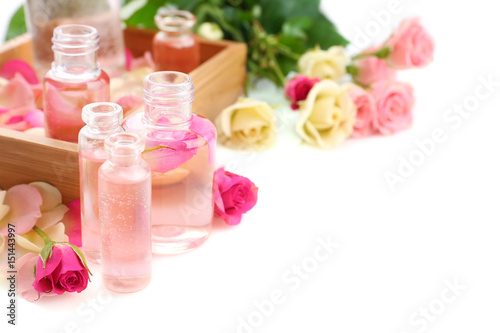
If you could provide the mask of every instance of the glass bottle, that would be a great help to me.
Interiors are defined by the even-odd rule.
[[[54,55],[50,47],[53,30],[60,25],[75,24],[82,24],[91,26],[97,29],[101,37],[100,42],[100,48],[98,52],[99,61],[104,70],[112,77],[122,74],[125,69],[125,59],[124,42],[121,18],[120,19],[121,0],[73,0],[69,1],[45,0],[26,0],[25,5],[26,23],[32,38],[32,47],[34,67],[41,79],[50,68],[51,64],[54,59]]]
[[[151,195],[151,172],[149,166],[140,156],[144,148],[144,142],[137,134],[127,133],[114,133],[105,140],[105,147],[109,157],[99,170],[98,186],[99,190],[99,214],[101,223],[102,243],[102,264],[103,280],[106,287],[112,291],[125,293],[138,291],[144,288],[149,284],[151,277]]]
[[[82,246],[87,259],[95,263],[100,263],[101,259],[101,238],[99,217],[98,196],[98,171],[100,167],[106,160],[106,152],[104,146],[104,140],[111,134],[125,131],[121,125],[123,118],[123,111],[120,105],[113,103],[100,102],[87,105],[83,108],[82,115],[83,120],[87,125],[83,127],[79,134],[79,162],[81,213],[81,222]]]
[[[155,22],[160,31],[155,36],[153,40],[153,54],[156,71],[176,71],[188,73],[200,65],[200,43],[197,35],[193,33],[193,28],[197,21],[195,16],[191,12],[180,10],[160,10],[155,17]]]
[[[145,111],[127,119],[124,124],[127,131],[142,133],[145,138],[146,148],[142,156],[152,168],[152,236],[154,253],[173,254],[188,251],[199,246],[210,234],[213,217],[213,197],[212,192],[215,161],[216,130],[212,123],[207,119],[192,113],[191,108],[194,95],[194,86],[189,75],[178,72],[155,72],[145,77],[144,93]]]
[[[99,47],[99,35],[95,28],[83,25],[66,25],[55,28],[53,40],[54,60],[52,67],[45,76],[43,85],[45,125],[46,136],[53,138],[76,143],[78,139],[78,133],[84,125],[81,114],[81,110],[85,105],[95,102],[105,102],[110,100],[109,76],[101,69],[97,59],[96,52]]]

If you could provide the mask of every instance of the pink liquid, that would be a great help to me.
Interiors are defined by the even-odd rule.
[[[99,198],[102,241],[102,259],[103,279],[107,288],[116,292],[134,292],[144,288],[149,284],[151,276],[151,237],[150,216],[151,186],[148,169],[139,169],[135,167],[115,169],[111,172],[103,170],[106,164],[99,171]]]
[[[214,164],[209,164],[209,148],[205,140],[200,135],[198,139],[192,140],[187,144],[203,144],[198,147],[195,155],[176,169],[163,173],[152,171],[152,229],[153,251],[157,253],[181,253],[197,247],[206,240],[210,233],[213,216],[213,200],[212,195]],[[147,153],[143,156],[147,162]]]
[[[109,101],[110,97],[109,88],[109,76],[102,70],[100,76],[90,81],[74,83],[59,80],[49,71],[45,77],[44,82],[44,107],[46,136],[52,138],[58,139],[70,142],[78,142],[78,135],[80,130],[85,124],[82,119],[82,109],[85,105],[96,102],[104,102]]]
[[[101,151],[102,156],[96,156],[80,154],[80,182],[81,218],[82,246],[87,260],[96,263],[101,263],[101,234],[99,218],[98,191],[98,171],[100,167],[106,159],[104,155],[105,151]]]
[[[155,36],[153,43],[153,53],[156,71],[177,71],[185,73],[188,73],[195,69],[201,62],[200,44],[197,36],[195,35],[171,39],[162,38],[162,31]]]

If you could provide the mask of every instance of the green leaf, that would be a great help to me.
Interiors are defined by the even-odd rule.
[[[299,16],[291,19],[287,21],[283,24],[282,33],[285,35],[293,36],[305,40],[307,39],[307,35],[305,31],[310,28],[313,24],[313,20],[309,17],[305,16]]]
[[[53,247],[56,243],[52,241],[48,242],[46,242],[44,247],[41,252],[40,255],[42,259],[43,267],[45,270],[46,262],[52,255],[52,249]]]
[[[5,40],[8,40],[20,35],[21,35],[27,32],[24,11],[24,6],[21,6],[14,14],[11,19],[7,32]]]
[[[313,26],[306,31],[309,38],[307,44],[308,48],[312,48],[319,44],[322,49],[327,49],[331,46],[337,45],[346,46],[349,42],[343,36],[338,33],[336,28],[334,24],[329,21],[323,14],[320,14],[316,19],[315,17]]]

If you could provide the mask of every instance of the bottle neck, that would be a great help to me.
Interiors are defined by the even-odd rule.
[[[181,10],[161,10],[155,15],[154,19],[157,26],[161,31],[160,35],[162,39],[172,39],[183,38],[187,37],[192,36],[193,32],[193,28],[197,21],[196,17],[191,13],[187,11]]]
[[[121,106],[115,103],[107,102],[98,102],[96,103],[92,103],[85,106],[82,111],[82,119],[87,125],[90,132],[97,134],[101,133],[104,134],[110,134],[118,131],[122,128],[120,125],[123,119],[123,110]]]
[[[97,30],[93,27],[82,25],[63,25],[54,29],[54,35],[52,39],[53,44],[52,48],[54,52],[54,60],[52,64],[52,70],[54,75],[59,78],[69,80],[76,80],[81,81],[95,78],[101,75],[101,69],[97,59],[97,51],[99,47],[99,36]]]
[[[169,71],[163,72],[156,72],[149,75],[145,78],[144,93],[145,110],[143,120],[147,125],[165,129],[183,129],[188,128],[191,123],[192,115],[192,104],[194,97],[194,87],[191,77],[184,73]]]
[[[105,142],[105,146],[108,156],[108,160],[112,165],[121,166],[130,166],[137,165],[141,160],[141,155],[144,148],[144,142],[139,135],[131,133],[116,133],[108,137]]]
[[[97,56],[96,52],[91,52],[87,54],[79,55],[75,55],[54,51],[54,61],[52,64],[52,70],[54,75],[59,78],[70,80],[80,80],[93,79],[101,75],[101,69],[97,60]]]

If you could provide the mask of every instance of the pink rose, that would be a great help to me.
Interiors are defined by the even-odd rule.
[[[395,69],[391,68],[387,65],[386,61],[375,56],[369,56],[371,57],[362,58],[355,61],[355,65],[359,70],[359,74],[355,76],[355,81],[365,86],[369,86],[374,83],[378,81],[384,81],[391,80],[395,77],[396,71]],[[376,51],[382,47],[367,49],[364,53],[372,53]]]
[[[375,84],[372,88],[372,94],[375,100],[377,110],[377,114],[373,121],[373,125],[374,129],[382,134],[387,135],[405,129],[409,128],[412,122],[412,113],[411,113],[414,102],[413,90],[412,86],[406,83],[394,82],[382,82]]]
[[[214,217],[222,219],[229,225],[236,225],[240,223],[242,214],[247,212],[254,207],[257,201],[257,196],[258,188],[247,178],[224,170],[224,168],[220,168],[215,172],[214,179],[214,200],[215,204],[214,209]]]
[[[39,256],[36,265],[36,272],[35,279],[33,286],[39,293],[48,293],[63,294],[65,291],[70,292],[80,292],[86,289],[89,278],[89,274],[85,266],[79,256],[70,245],[58,243],[52,247],[52,255],[48,257],[44,267],[41,256]]]
[[[355,138],[367,136],[367,135],[371,134],[373,121],[376,116],[376,107],[374,97],[368,92],[364,89],[358,86],[353,84],[350,91],[350,95],[357,109],[356,118],[354,125],[353,132],[351,136]]]
[[[288,97],[292,100],[291,108],[294,110],[298,110],[299,108],[298,102],[306,99],[309,92],[315,84],[321,80],[318,78],[310,78],[299,74],[294,78],[287,83],[285,88],[285,92]]]
[[[385,45],[390,47],[392,51],[387,59],[390,66],[400,69],[404,69],[418,67],[423,67],[429,64],[433,59],[434,47],[434,43],[432,38],[420,23],[418,18],[412,18],[403,20],[393,35],[388,40]]]

